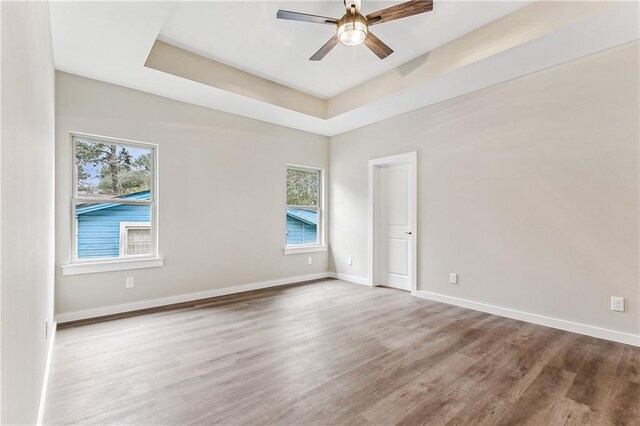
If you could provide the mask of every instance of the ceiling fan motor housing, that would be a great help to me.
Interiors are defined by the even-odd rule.
[[[368,32],[368,27],[367,20],[365,17],[358,13],[354,15],[347,13],[339,20],[337,27],[337,33],[341,43],[348,46],[354,46],[360,44],[366,39]]]

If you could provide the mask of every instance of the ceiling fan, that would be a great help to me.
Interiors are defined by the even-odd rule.
[[[394,52],[393,50],[368,30],[371,26],[431,11],[433,7],[433,0],[412,0],[371,13],[365,16],[361,14],[361,0],[343,0],[346,8],[346,14],[339,19],[278,9],[277,18],[282,19],[332,25],[336,25],[336,34],[312,56],[308,60],[319,61],[340,42],[348,46],[353,46],[363,43],[382,60]]]

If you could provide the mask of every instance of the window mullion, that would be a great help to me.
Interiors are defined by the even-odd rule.
[[[81,197],[72,198],[75,205],[84,204],[116,204],[139,205],[147,205],[149,206],[153,204],[153,201],[149,200],[132,200],[112,198],[106,199],[91,198]]]
[[[300,209],[310,209],[319,210],[320,208],[320,207],[316,205],[314,206],[294,205],[287,205],[287,208]]]

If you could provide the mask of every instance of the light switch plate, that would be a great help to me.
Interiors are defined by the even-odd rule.
[[[457,284],[458,282],[458,278],[457,273],[450,273],[449,283],[450,282],[452,284]]]

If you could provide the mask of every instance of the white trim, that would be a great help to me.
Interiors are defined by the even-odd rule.
[[[57,322],[61,324],[67,322],[133,311],[198,300],[267,288],[325,278],[329,278],[329,273],[325,272],[253,283],[228,287],[200,292],[179,295],[156,299],[147,300],[103,307],[72,312],[57,314],[55,318]]]
[[[286,204],[287,173],[289,169],[312,172],[317,172],[319,175],[318,202],[318,206],[296,206],[285,204],[285,221],[284,219],[285,233],[284,243],[285,245],[284,254],[304,253],[306,251],[292,252],[288,252],[292,247],[287,245],[287,232],[286,228],[287,218],[286,210],[289,208],[309,209],[309,208],[317,210],[317,219],[316,230],[317,238],[314,246],[326,246],[328,241],[325,230],[326,228],[325,211],[326,204],[325,192],[326,188],[325,183],[325,171],[322,167],[309,166],[287,163],[285,171],[285,202]],[[323,250],[313,250],[316,251],[325,251]]]
[[[48,381],[49,377],[53,353],[56,334],[57,326],[57,322],[53,321],[49,338],[49,345],[42,386],[40,399],[37,420],[36,424],[39,426],[43,424],[45,410],[46,404],[46,400],[48,385]]]
[[[132,145],[136,146],[145,147],[153,146],[157,148],[158,145],[153,143],[141,141],[122,138],[118,137],[114,137],[106,136],[82,132],[72,131],[68,132],[73,136],[101,141],[107,143],[122,143],[126,145]]]
[[[147,268],[160,267],[164,266],[164,257],[154,257],[152,258],[121,259],[110,261],[104,261],[89,263],[72,263],[61,266],[62,272],[64,276],[71,275],[87,274],[94,273]]]
[[[339,273],[333,272],[329,272],[330,277],[340,280],[349,282],[368,286],[372,286],[372,284],[370,280],[369,279],[356,276]]]
[[[288,246],[284,248],[284,254],[287,255],[305,253],[319,252],[323,252],[328,250],[328,246],[324,245],[301,245],[299,246]]]
[[[142,205],[146,206],[151,205],[152,201],[148,200],[125,199],[113,198],[90,197],[81,196],[83,197],[77,197],[77,201],[82,203],[111,204],[134,205]]]
[[[137,141],[119,138],[109,137],[79,132],[69,131],[71,151],[70,155],[71,175],[70,220],[70,229],[69,264],[86,262],[95,263],[100,259],[78,259],[77,254],[77,227],[78,223],[75,211],[76,205],[81,202],[97,202],[113,204],[144,205],[148,205],[150,209],[151,243],[151,257],[158,257],[159,250],[158,246],[159,236],[158,202],[159,176],[158,144]],[[151,165],[150,200],[126,200],[114,198],[84,197],[78,196],[77,190],[76,143],[75,138],[88,139],[95,142],[112,143],[127,146],[149,149]]]
[[[377,254],[377,234],[374,230],[378,227],[376,211],[378,200],[377,192],[379,167],[395,164],[409,164],[409,177],[410,183],[409,196],[412,201],[413,205],[410,209],[411,220],[413,229],[411,239],[410,265],[411,279],[410,288],[412,293],[417,290],[417,242],[418,236],[417,217],[417,208],[418,204],[417,193],[417,151],[369,160],[368,173],[369,171],[368,186],[368,249],[367,247],[369,265],[368,266],[368,281],[374,286],[378,285],[377,269],[373,266],[378,265]]]
[[[411,294],[421,298],[444,303],[523,321],[544,326],[604,339],[636,346],[640,346],[640,335],[636,335],[598,327],[555,318],[482,303],[458,298],[425,291],[416,291]]]

